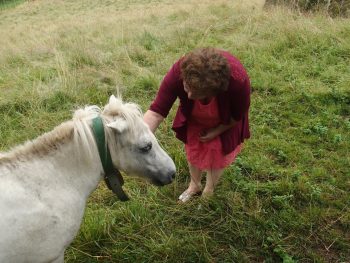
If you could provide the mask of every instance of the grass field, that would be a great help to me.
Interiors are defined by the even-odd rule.
[[[29,1],[0,2],[0,151],[5,151],[15,145],[34,138],[70,118],[73,110],[87,104],[105,105],[109,95],[121,90],[124,100],[139,103],[144,111],[148,108],[164,75],[177,58],[196,47],[213,46],[225,49],[236,55],[247,68],[252,84],[252,101],[250,113],[252,137],[235,163],[227,169],[214,197],[208,200],[197,199],[185,205],[177,205],[177,197],[187,186],[189,177],[182,145],[176,140],[170,128],[174,110],[156,133],[157,138],[174,160],[178,169],[176,182],[160,189],[138,179],[126,178],[125,190],[131,197],[131,201],[122,204],[102,183],[89,200],[80,232],[66,252],[65,262],[350,262],[350,20],[345,18],[333,18],[320,14],[302,14],[279,7],[270,6],[262,10],[260,4],[251,2],[243,6],[228,0],[102,0],[69,1],[37,0]]]

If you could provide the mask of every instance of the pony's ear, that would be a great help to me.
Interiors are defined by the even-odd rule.
[[[127,126],[127,122],[124,118],[118,117],[114,120],[114,121],[108,124],[107,123],[107,127],[109,127],[113,129],[119,133],[121,133],[126,130],[128,125]]]
[[[115,104],[117,100],[117,98],[113,95],[111,95],[109,99],[109,104]]]

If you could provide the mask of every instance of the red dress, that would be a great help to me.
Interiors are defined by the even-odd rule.
[[[208,142],[202,143],[204,142],[199,141],[200,133],[208,129],[216,127],[220,124],[220,119],[218,109],[217,100],[215,96],[208,104],[202,104],[199,100],[195,100],[192,112],[188,122],[187,137],[187,143],[185,144],[185,148],[187,159],[191,164],[201,170],[222,169],[226,167],[232,163],[240,151],[241,149],[241,144],[236,147],[234,151],[226,155],[223,154],[221,141],[219,136]]]

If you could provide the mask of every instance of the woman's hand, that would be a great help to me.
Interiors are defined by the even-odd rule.
[[[144,122],[149,126],[150,130],[154,133],[155,131],[163,120],[164,120],[164,117],[161,115],[157,113],[150,110],[149,110],[144,114],[143,118]]]
[[[217,128],[212,128],[207,130],[203,130],[199,135],[199,141],[204,142],[202,143],[208,142],[214,139],[220,134],[220,132]]]
[[[227,125],[220,124],[219,126],[207,130],[203,130],[199,135],[199,141],[204,142],[202,143],[208,142],[212,140],[218,136],[225,131],[233,127],[233,126],[238,122],[232,119],[231,119],[230,123]]]

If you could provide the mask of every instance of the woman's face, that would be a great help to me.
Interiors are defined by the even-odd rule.
[[[184,89],[184,90],[187,94],[188,98],[194,100],[202,100],[208,98],[208,96],[199,94],[193,92],[190,87],[189,87],[185,81],[183,81]]]

